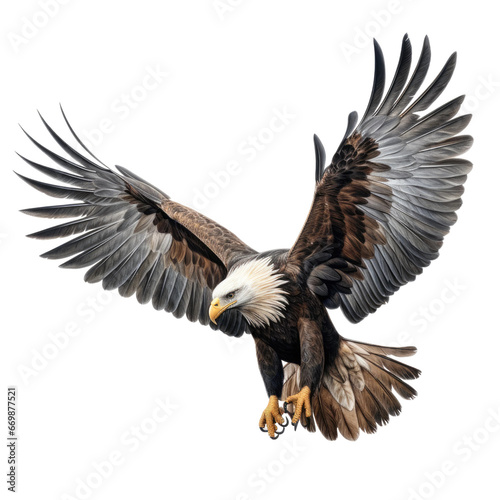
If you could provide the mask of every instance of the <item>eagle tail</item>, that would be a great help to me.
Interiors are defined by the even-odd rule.
[[[314,433],[316,426],[327,439],[334,440],[338,437],[338,432],[348,440],[357,440],[360,430],[368,433],[375,433],[378,427],[387,424],[390,416],[397,416],[401,411],[401,405],[393,391],[405,399],[413,399],[418,393],[403,380],[416,379],[421,371],[392,358],[412,356],[417,350],[413,347],[387,347],[349,340],[341,337],[338,352],[334,362],[325,367],[320,385],[312,397],[313,417],[308,419],[302,413],[301,422],[306,429]],[[283,400],[299,391],[300,369],[299,365],[288,363],[285,367],[285,380],[282,396]]]

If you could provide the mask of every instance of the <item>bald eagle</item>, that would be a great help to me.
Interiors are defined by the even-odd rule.
[[[414,355],[415,347],[386,347],[349,340],[338,334],[326,309],[340,308],[351,322],[357,323],[384,304],[403,285],[411,281],[437,257],[443,238],[455,221],[471,162],[456,158],[471,147],[472,137],[460,134],[470,121],[471,115],[456,116],[465,96],[458,97],[431,111],[427,111],[446,88],[456,65],[456,53],[451,56],[435,79],[422,93],[418,94],[430,64],[430,49],[427,37],[411,77],[411,43],[405,35],[395,76],[385,94],[385,62],[378,42],[374,41],[375,67],[373,87],[365,113],[359,122],[356,112],[349,114],[347,130],[329,166],[322,143],[314,135],[316,184],[312,205],[300,234],[290,249],[258,252],[208,217],[175,201],[142,178],[123,167],[107,168],[80,140],[61,111],[76,147],[63,140],[42,118],[45,127],[65,155],[56,154],[28,135],[31,140],[60,170],[23,158],[30,166],[65,185],[42,182],[20,175],[30,186],[50,196],[77,200],[73,203],[22,210],[26,215],[72,220],[29,235],[40,240],[78,235],[42,255],[49,259],[66,259],[61,268],[89,268],[84,277],[88,283],[101,282],[105,290],[117,289],[124,298],[134,295],[141,304],[151,302],[154,307],[238,338],[248,332],[255,340],[258,364],[269,399],[258,426],[273,439],[283,432],[289,414],[296,430],[299,421],[309,432],[318,428],[327,439],[336,440],[339,431],[346,439],[355,440],[361,431],[371,433],[401,411],[401,404],[392,391],[409,400],[417,393],[405,380],[418,378],[420,371],[393,358]]]

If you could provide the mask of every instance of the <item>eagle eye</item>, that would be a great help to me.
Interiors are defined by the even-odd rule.
[[[235,292],[231,292],[229,293],[225,296],[229,299],[230,299],[234,298],[235,294]]]

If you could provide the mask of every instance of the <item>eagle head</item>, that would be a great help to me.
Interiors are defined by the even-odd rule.
[[[213,292],[213,299],[210,306],[209,315],[212,322],[216,324],[217,318],[227,310],[236,307],[250,325],[257,327],[269,326],[271,322],[275,322],[284,317],[283,310],[288,303],[286,296],[287,292],[282,288],[286,283],[282,274],[279,274],[272,264],[271,259],[267,257],[250,260],[232,269],[224,280],[217,285]]]

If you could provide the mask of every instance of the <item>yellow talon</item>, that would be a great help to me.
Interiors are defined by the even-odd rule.
[[[264,429],[267,425],[267,431],[270,437],[274,439],[277,428],[275,423],[279,423],[280,425],[284,423],[284,418],[282,417],[283,409],[279,407],[279,402],[277,396],[273,395],[269,399],[268,405],[263,412],[259,422],[259,428]]]
[[[311,391],[308,386],[304,386],[299,392],[291,396],[286,399],[286,403],[292,403],[295,407],[295,411],[292,420],[292,424],[296,424],[300,419],[302,412],[303,408],[305,408],[305,413],[306,417],[311,417],[312,415],[310,399],[310,395]]]

